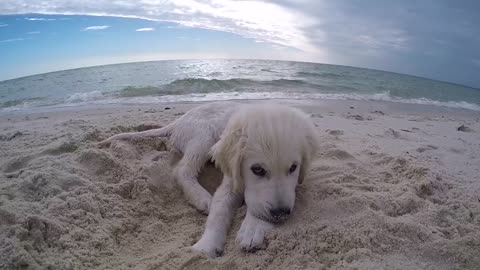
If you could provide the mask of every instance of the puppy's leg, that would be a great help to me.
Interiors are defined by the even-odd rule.
[[[182,158],[179,162],[174,171],[174,174],[178,183],[182,189],[188,201],[199,210],[207,214],[208,214],[210,205],[212,198],[211,194],[200,185],[198,181],[197,176],[200,170],[209,159],[208,152],[213,143],[203,142],[204,143],[196,142],[192,142],[187,145]]]
[[[192,246],[192,249],[206,254],[211,257],[222,256],[224,244],[226,239],[226,235],[235,211],[242,203],[242,196],[232,192],[232,184],[230,179],[224,178],[221,185],[216,191],[213,198],[209,216],[208,216],[205,230],[200,240],[196,244]]]
[[[244,220],[242,223],[237,235],[236,239],[244,251],[253,252],[259,249],[264,248],[264,242],[265,234],[272,229],[274,225],[270,223],[263,220],[257,218],[249,213],[248,209]]]

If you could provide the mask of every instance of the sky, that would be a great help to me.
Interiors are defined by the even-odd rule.
[[[291,60],[344,65],[384,70],[462,84],[480,88],[480,1],[472,0],[453,1],[447,0],[371,0],[367,1],[359,0],[265,0],[261,1],[221,0],[141,0],[137,1],[117,0],[2,0],[0,4],[0,80],[58,70],[105,64],[173,59],[208,59],[227,58]]]

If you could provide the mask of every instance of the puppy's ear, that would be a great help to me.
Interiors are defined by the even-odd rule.
[[[211,148],[210,153],[217,167],[221,169],[224,174],[232,178],[233,182],[233,192],[238,193],[244,193],[244,182],[241,173],[241,165],[244,153],[244,149],[246,144],[246,138],[242,133],[242,127],[234,123],[227,126],[221,136],[220,140]]]
[[[302,184],[308,172],[312,160],[318,152],[319,144],[315,130],[313,124],[307,123],[306,133],[305,135],[305,139],[302,152],[302,161],[300,169],[299,176],[298,184]]]

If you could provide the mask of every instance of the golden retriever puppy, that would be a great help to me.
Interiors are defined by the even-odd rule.
[[[245,251],[253,251],[263,247],[265,234],[277,224],[282,223],[290,214],[294,207],[296,186],[303,181],[311,160],[318,148],[314,127],[308,116],[299,110],[285,106],[268,103],[242,104],[230,102],[219,102],[200,106],[191,110],[176,121],[164,128],[136,133],[119,134],[109,138],[106,142],[118,139],[131,139],[143,137],[167,136],[175,148],[183,153],[183,157],[175,169],[175,176],[190,203],[200,210],[208,214],[205,230],[199,241],[191,247],[213,258],[222,254],[228,229],[236,209],[245,202],[247,208],[245,217],[237,234],[237,242]],[[222,182],[212,197],[198,182],[197,175],[200,169],[209,159],[213,159],[224,175]]]

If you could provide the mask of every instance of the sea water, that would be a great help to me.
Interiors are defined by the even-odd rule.
[[[245,99],[337,99],[370,100],[433,105],[467,109],[480,111],[480,89],[417,77],[382,71],[351,67],[301,62],[257,60],[175,60],[108,65],[61,71],[31,76],[0,82],[0,112],[5,111],[30,110],[38,107],[51,108],[66,106],[79,106],[87,104],[144,103],[156,103]]]

